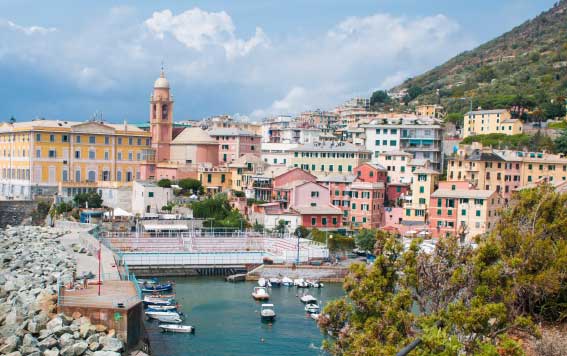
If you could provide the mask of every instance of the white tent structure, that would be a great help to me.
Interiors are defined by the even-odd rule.
[[[113,211],[113,213],[109,212],[105,212],[104,215],[106,217],[114,216],[116,218],[120,217],[121,218],[133,217],[134,215],[131,213],[126,211],[126,210],[119,208],[115,208]]]

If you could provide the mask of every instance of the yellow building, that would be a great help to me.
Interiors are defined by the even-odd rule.
[[[207,193],[213,194],[221,192],[228,190],[232,188],[232,172],[229,167],[225,166],[223,167],[199,167],[198,172],[199,180],[202,184],[204,188]]]
[[[507,119],[503,121],[502,122],[500,126],[499,132],[504,134],[511,135],[522,134],[523,132],[523,123],[521,120],[517,119]]]
[[[438,105],[434,104],[436,105],[420,105],[416,107],[416,115],[418,116],[422,116],[438,118],[438,119],[443,117],[444,115],[444,110],[443,106]]]
[[[413,172],[413,178],[411,186],[412,193],[411,198],[411,202],[404,205],[405,210],[403,219],[405,222],[420,223],[426,224],[431,194],[437,189],[439,182],[439,172],[436,171],[429,168],[419,168]]]
[[[365,149],[364,147],[342,142],[317,142],[313,144],[300,145],[290,150],[291,156],[290,160],[292,165],[317,175],[352,174],[354,168],[371,159],[371,152]]]
[[[27,122],[4,123],[0,125],[0,196],[5,198],[28,199],[37,194],[51,194],[58,193],[64,196],[72,196],[76,193],[101,187],[120,187],[140,178],[141,172],[150,169],[149,164],[154,158],[154,152],[151,148],[150,133],[128,124],[113,124],[94,121],[80,122],[41,119]]]
[[[447,159],[447,179],[453,181],[466,181],[478,189],[495,190],[502,195],[505,199],[509,199],[514,191],[524,186],[542,179],[546,179],[551,182],[567,181],[567,159],[562,155],[551,154],[542,152],[531,152],[504,150],[498,150],[483,146],[477,143],[470,145],[461,145],[456,153]]]
[[[465,114],[464,119],[464,125],[463,138],[475,135],[482,135],[496,133],[501,133],[512,135],[513,130],[508,130],[508,124],[503,126],[507,129],[503,132],[502,132],[503,122],[511,119],[511,115],[509,111],[502,109],[495,110],[488,110],[472,111]]]

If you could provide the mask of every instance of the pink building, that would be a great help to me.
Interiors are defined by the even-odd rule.
[[[261,156],[261,136],[248,131],[236,128],[217,128],[208,132],[210,136],[214,138],[218,142],[219,148],[219,161],[221,164],[231,162],[248,153]]]
[[[289,195],[290,199],[289,204],[291,211],[294,211],[301,215],[301,221],[302,225],[308,228],[329,229],[335,229],[341,226],[341,210],[330,205],[330,198],[329,189],[317,183],[311,181],[299,183],[293,187]]]
[[[365,182],[377,183],[381,182],[385,185],[387,182],[387,172],[386,168],[380,165],[368,162],[367,162],[360,165],[354,169],[354,173],[358,180]]]
[[[407,196],[409,191],[410,191],[410,184],[404,183],[388,183],[386,190],[386,199],[390,204],[390,206],[394,206],[397,201],[403,196]]]

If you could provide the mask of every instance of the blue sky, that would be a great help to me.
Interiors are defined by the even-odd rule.
[[[430,0],[394,0],[338,1],[334,0],[178,1],[111,1],[101,0],[89,2],[63,1],[0,1],[0,96],[0,121],[14,115],[19,122],[39,117],[85,121],[96,111],[102,111],[107,121],[146,122],[148,115],[148,99],[163,59],[175,99],[174,120],[196,119],[225,113],[253,120],[276,114],[294,114],[303,110],[319,108],[328,109],[353,96],[368,96],[374,89],[387,88],[437,65],[464,50],[470,49],[508,30],[552,6],[555,0]]]

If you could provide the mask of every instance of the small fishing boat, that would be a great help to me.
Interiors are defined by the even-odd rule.
[[[270,278],[269,281],[270,282],[272,286],[279,286],[283,283],[282,282],[279,278]]]
[[[159,324],[158,326],[163,332],[168,331],[180,333],[194,333],[196,329],[192,326],[187,325],[169,324]]]
[[[320,312],[320,308],[318,304],[315,302],[311,302],[313,303],[308,303],[306,304],[304,309],[307,313],[311,314]]]
[[[258,285],[261,287],[266,287],[267,285],[267,280],[264,278],[259,278],[258,281]]]
[[[145,284],[141,286],[141,291],[145,293],[150,293],[159,292],[170,291],[173,289],[173,285],[171,283],[167,283],[165,284],[161,284],[151,285]]]
[[[284,277],[282,280],[282,285],[285,286],[293,286],[293,280],[287,277]]]
[[[303,279],[302,278],[298,279],[295,279],[293,283],[294,283],[294,286],[297,286],[299,288],[309,288],[309,284]]]
[[[181,323],[182,319],[180,314],[176,312],[154,311],[146,311],[145,313],[149,318],[158,320],[162,322]]]
[[[311,295],[309,294],[307,294],[302,296],[301,295],[300,300],[301,302],[306,304],[311,303],[316,303],[317,301],[317,299]]]
[[[153,298],[166,299],[173,299],[177,296],[174,294],[162,294],[155,292],[157,293],[152,293],[151,295],[147,295]]]
[[[269,295],[265,287],[255,287],[253,293],[252,292],[252,297],[256,300],[267,300],[269,299]]]
[[[145,305],[160,305],[167,306],[174,305],[176,304],[174,299],[168,298],[170,299],[151,297],[153,296],[144,296],[144,297],[143,301]]]
[[[159,305],[149,304],[148,306],[147,304],[148,310],[157,311],[177,311],[177,305]]]
[[[262,322],[263,321],[272,321],[275,319],[276,315],[275,311],[274,306],[273,304],[262,304],[260,313]]]
[[[308,287],[318,288],[322,288],[324,284],[318,281],[310,280],[306,280],[306,283],[310,286]]]
[[[150,278],[146,279],[138,279],[138,284],[141,284],[146,285],[144,284],[150,285],[154,285],[159,283],[157,278]]]

